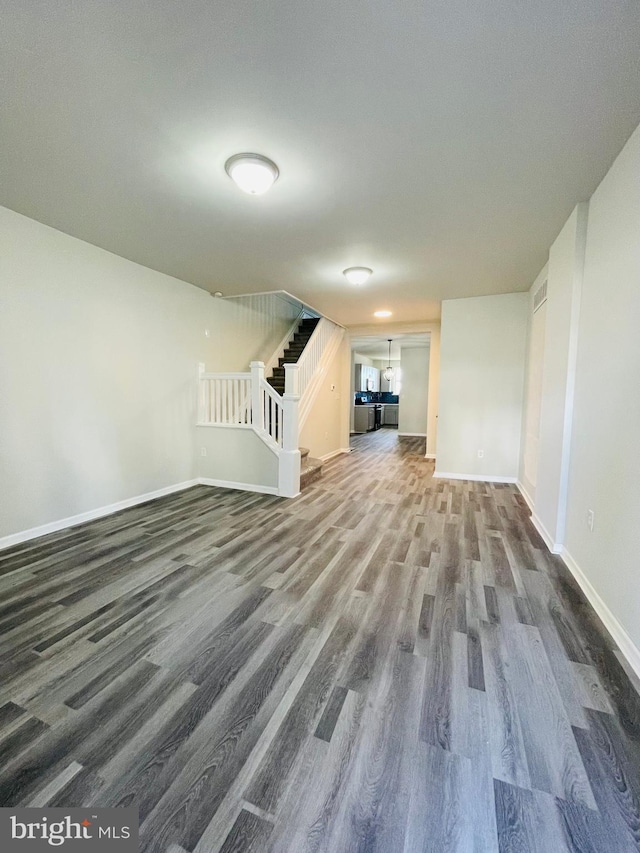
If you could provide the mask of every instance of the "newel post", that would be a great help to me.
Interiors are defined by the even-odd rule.
[[[283,450],[290,451],[299,449],[299,415],[298,411],[299,405],[298,382],[298,365],[294,364],[285,364],[285,391],[283,397],[283,428]]]
[[[283,436],[282,449],[279,455],[279,495],[286,497],[293,497],[299,494],[300,488],[299,418],[298,364],[285,364],[285,392],[282,399],[283,419]]]
[[[264,414],[262,404],[261,382],[264,378],[264,363],[260,361],[250,362],[251,378],[251,395],[252,423],[254,427],[259,430],[264,430]]]

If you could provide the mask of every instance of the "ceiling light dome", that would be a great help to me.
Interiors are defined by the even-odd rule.
[[[280,174],[275,163],[262,155],[251,153],[241,153],[230,157],[225,164],[225,170],[234,182],[246,193],[257,195],[262,194],[269,190]]]
[[[372,274],[373,271],[369,268],[365,267],[351,267],[343,271],[344,275],[351,284],[358,285],[364,284]]]

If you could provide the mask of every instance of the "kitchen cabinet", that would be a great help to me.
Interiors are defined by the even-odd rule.
[[[380,371],[374,367],[362,364],[355,364],[355,378],[354,387],[355,391],[363,391],[376,392],[380,390]]]
[[[375,427],[375,412],[373,406],[354,406],[354,431],[357,433],[364,433],[374,429]]]
[[[399,406],[396,404],[384,404],[383,421],[383,425],[398,426],[398,420]]]

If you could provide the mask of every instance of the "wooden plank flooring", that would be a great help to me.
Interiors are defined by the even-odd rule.
[[[0,553],[0,805],[139,807],[141,850],[153,853],[251,853],[411,853],[421,851],[471,853],[623,853],[640,850],[640,700],[620,661],[619,653],[559,558],[550,555],[532,526],[523,500],[513,486],[432,479],[433,462],[424,459],[424,441],[385,430],[353,439],[353,453],[326,464],[323,477],[294,501],[200,486]]]

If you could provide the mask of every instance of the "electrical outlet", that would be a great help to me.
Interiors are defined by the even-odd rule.
[[[207,455],[207,448],[205,447],[201,447],[200,452],[202,457],[206,457]]]
[[[590,531],[593,532],[594,530],[595,515],[593,510],[588,510],[587,515],[587,524]]]
[[[477,451],[477,455],[479,459],[480,459],[484,457],[484,450],[480,449]]]

